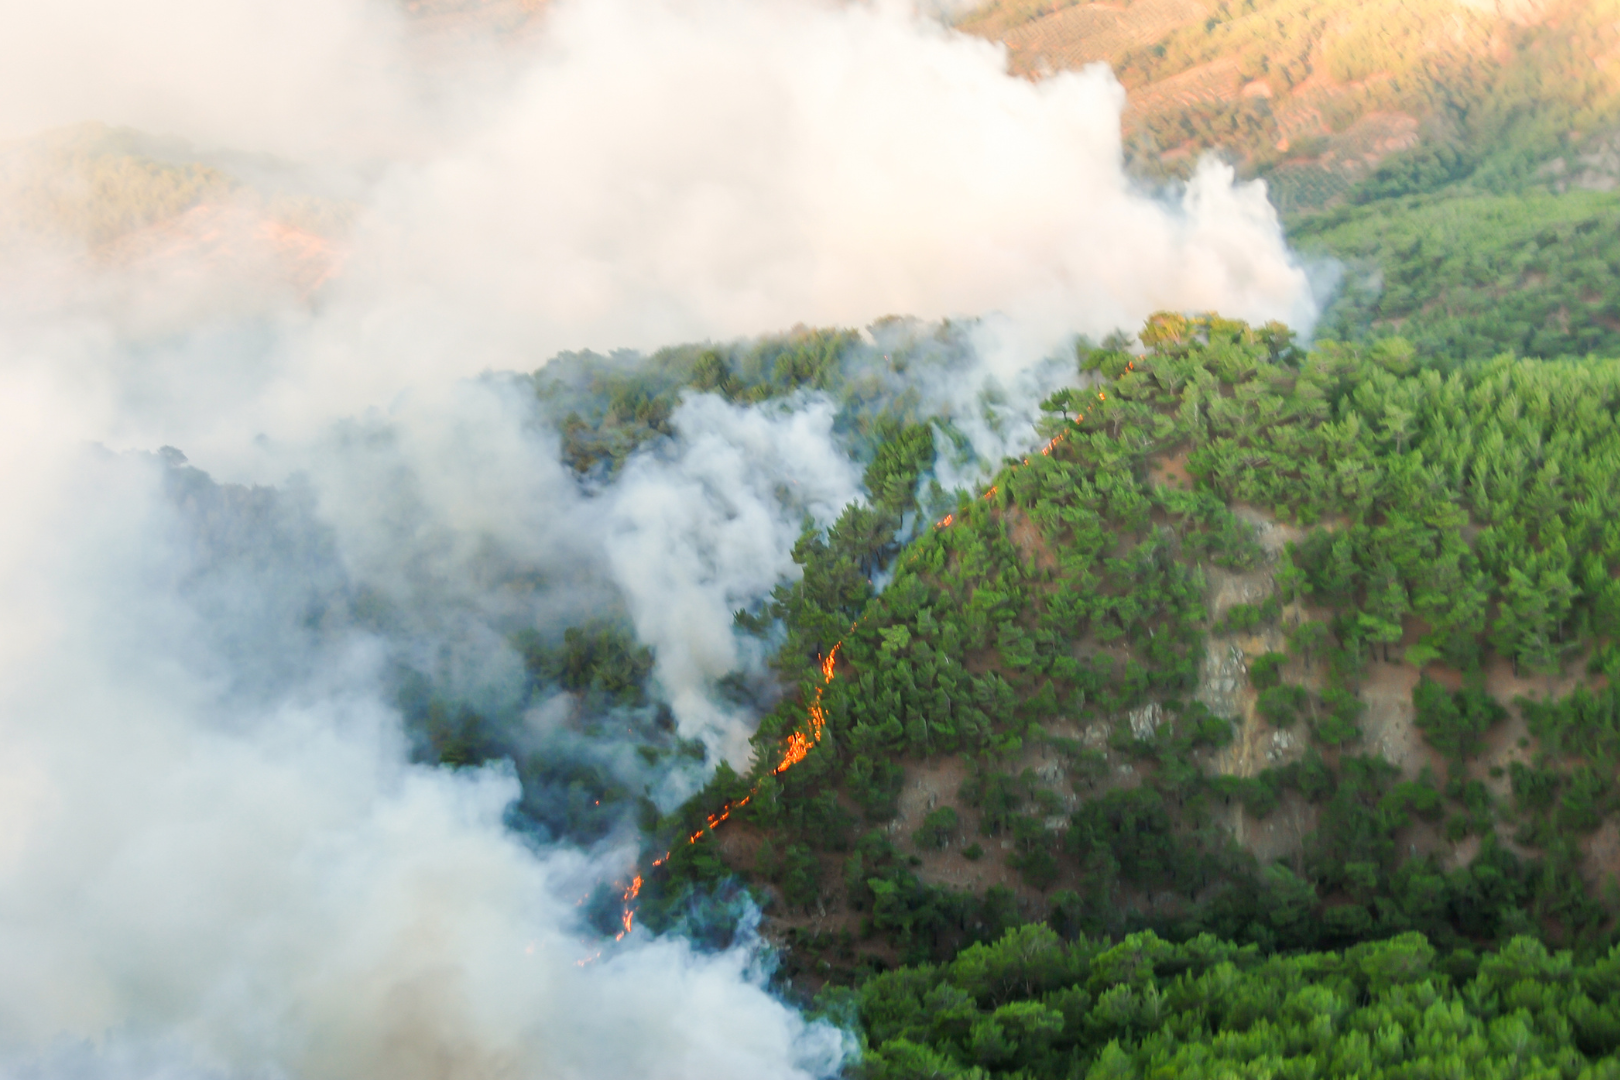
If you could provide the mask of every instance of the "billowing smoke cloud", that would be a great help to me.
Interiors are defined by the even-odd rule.
[[[1074,330],[1100,336],[1162,308],[1212,310],[1253,320],[1311,321],[1311,293],[1259,185],[1233,185],[1230,169],[1206,164],[1174,205],[1137,193],[1123,172],[1119,122],[1124,93],[1102,67],[1034,83],[1005,76],[1001,50],[888,6],[793,0],[556,0],[533,38],[504,50],[500,63],[413,67],[408,24],[356,1],[259,7],[178,0],[159,26],[127,26],[131,13],[101,0],[72,0],[28,18],[37,33],[12,35],[0,49],[0,97],[17,117],[121,121],[250,149],[305,155],[308,184],[344,193],[364,205],[343,272],[324,293],[324,317],[257,387],[250,424],[258,431],[308,423],[313,399],[348,412],[387,400],[402,382],[491,368],[524,369],[562,348],[635,346],[772,331],[795,323],[859,325],[891,312],[929,318],[1005,312],[1047,349]],[[99,49],[143,57],[139,80]]]
[[[229,682],[231,647],[214,633],[225,614],[189,601],[185,585],[203,568],[155,460],[84,453],[52,477],[51,504],[26,503],[28,526],[12,534],[4,583],[9,634],[0,718],[6,752],[0,867],[0,1005],[7,1058],[63,1035],[138,1047],[158,1037],[179,1043],[198,1070],[273,1076],[748,1076],[820,1074],[840,1057],[837,1033],[804,1025],[747,978],[745,954],[698,956],[678,940],[644,943],[596,958],[576,928],[572,898],[611,868],[559,847],[539,857],[501,823],[516,790],[509,768],[458,773],[407,766],[397,716],[380,704],[382,650],[364,634],[333,634],[298,682],[271,695],[243,694]],[[260,591],[242,582],[234,594],[256,615]]]
[[[506,383],[455,385],[429,407],[413,398],[342,425],[308,448],[260,447],[298,470],[279,490],[217,486],[170,453],[118,455],[76,444],[38,421],[74,408],[46,392],[6,397],[9,516],[0,589],[5,602],[0,741],[5,746],[0,841],[0,1070],[50,1076],[140,1071],[230,1076],[480,1075],[817,1076],[837,1066],[844,1043],[830,1027],[808,1026],[763,991],[748,948],[703,955],[677,939],[595,942],[576,903],[598,881],[627,874],[624,845],[535,847],[503,817],[520,792],[509,765],[459,772],[415,766],[392,691],[400,662],[428,672],[447,693],[494,713],[519,703],[523,671],[504,633],[601,609],[619,559],[660,654],[660,677],[684,686],[701,711],[704,686],[735,660],[680,652],[682,632],[723,651],[732,603],[749,604],[779,580],[803,511],[824,520],[854,489],[848,462],[831,454],[826,405],[771,414],[698,397],[681,410],[672,446],[633,463],[625,483],[589,497],[558,463],[556,442]],[[697,713],[692,734],[735,743],[740,718]],[[685,621],[656,618],[683,605]],[[674,551],[704,568],[675,566]]]
[[[672,461],[649,455],[634,460],[616,487],[607,547],[616,580],[623,584],[640,637],[656,648],[659,677],[677,715],[692,732],[725,732],[729,737],[719,749],[731,760],[747,760],[747,725],[713,704],[714,682],[732,671],[757,666],[761,657],[742,655],[744,646],[732,628],[733,612],[752,605],[794,572],[790,553],[806,519],[824,528],[860,493],[858,472],[832,440],[833,404],[823,399],[785,404],[779,410],[733,408],[710,394],[690,398],[673,419],[679,434]]]
[[[1119,124],[1124,92],[1101,66],[1036,84],[1006,77],[998,48],[874,6],[708,1],[564,3],[554,8],[541,54],[476,131],[429,165],[397,171],[384,183],[348,296],[388,317],[439,355],[442,312],[478,310],[475,356],[506,348],[633,345],[762,332],[796,323],[860,325],[888,312],[931,318],[1004,312],[1047,347],[1076,330],[1100,336],[1160,309],[1216,309],[1253,320],[1310,321],[1311,296],[1259,185],[1234,185],[1230,168],[1206,163],[1174,207],[1135,192],[1123,172]]]
[[[24,1075],[509,1076],[782,1077],[830,1073],[844,1053],[837,1032],[807,1024],[764,991],[749,948],[704,954],[676,938],[593,944],[575,901],[629,866],[625,830],[584,842],[509,827],[518,788],[512,765],[453,771],[421,766],[401,711],[401,671],[490,716],[516,715],[538,754],[551,753],[569,703],[534,701],[515,633],[553,634],[601,611],[621,611],[656,656],[653,684],[682,735],[738,757],[752,718],[715,686],[763,659],[729,622],[793,572],[789,551],[806,518],[824,526],[859,489],[826,398],[744,407],[693,395],[614,478],[585,485],[566,467],[524,384],[479,372],[532,369],[561,348],[641,346],[907,313],[927,318],[998,313],[975,330],[972,362],[917,387],[990,457],[1028,445],[1019,410],[1074,370],[1046,361],[1076,331],[1100,336],[1164,306],[1308,323],[1310,296],[1261,189],[1209,164],[1173,203],[1137,193],[1121,171],[1118,86],[1099,69],[1032,84],[1005,76],[1000,52],[894,6],[790,0],[559,0],[521,36],[499,41],[468,25],[449,49],[396,9],[358,0],[168,0],[160,15],[103,0],[66,0],[15,14],[0,45],[0,134],[93,119],[194,140],[189,153],[243,183],[208,179],[168,217],[118,206],[89,231],[34,229],[39,212],[96,205],[95,174],[54,181],[27,157],[0,157],[0,230],[30,235],[0,258],[0,465],[7,497],[0,563],[0,1069]],[[668,804],[696,777],[575,732],[617,778]],[[288,225],[285,187],[343,212]]]

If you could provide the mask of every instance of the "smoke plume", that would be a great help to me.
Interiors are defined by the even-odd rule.
[[[752,946],[707,952],[674,935],[603,940],[581,915],[580,897],[628,872],[637,841],[625,807],[643,794],[666,809],[703,778],[690,744],[741,762],[754,715],[722,682],[739,673],[768,688],[761,645],[734,632],[731,618],[793,575],[793,541],[863,495],[837,400],[811,393],[756,405],[690,393],[657,438],[605,476],[578,476],[522,378],[557,352],[739,338],[800,324],[862,326],[888,314],[983,319],[954,365],[883,369],[990,458],[1028,446],[1028,406],[1074,373],[1064,345],[1173,307],[1309,325],[1311,294],[1261,188],[1210,162],[1173,198],[1140,193],[1122,169],[1119,85],[1100,67],[1032,83],[1006,76],[1003,52],[895,5],[785,0],[559,0],[515,32],[469,15],[449,32],[377,1],[165,0],[161,12],[102,0],[68,0],[11,12],[1,54],[0,175],[0,466],[7,502],[0,561],[0,1071],[20,1075],[800,1077],[836,1072],[846,1041],[772,997]],[[556,685],[529,653],[594,620],[622,621],[651,652],[650,699],[603,701]],[[433,766],[425,737],[457,738],[462,714],[479,716],[502,740],[478,768]],[[606,820],[572,797],[586,777],[628,794]],[[893,321],[870,333],[865,361],[908,344]]]

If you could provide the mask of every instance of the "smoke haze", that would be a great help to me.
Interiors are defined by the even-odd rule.
[[[1033,83],[1006,77],[1001,51],[893,6],[789,0],[559,0],[517,36],[468,24],[448,47],[394,7],[351,0],[166,0],[160,11],[90,0],[12,10],[0,48],[0,135],[30,141],[0,148],[0,468],[7,504],[0,560],[0,1071],[23,1075],[798,1077],[835,1072],[846,1042],[770,996],[755,948],[702,951],[676,935],[598,941],[577,901],[630,868],[637,839],[626,814],[582,830],[518,784],[529,757],[579,759],[668,810],[704,778],[691,755],[633,753],[635,740],[692,740],[741,762],[755,716],[719,685],[735,672],[768,684],[760,643],[734,633],[731,617],[795,573],[790,551],[806,520],[823,527],[862,492],[836,402],[815,393],[749,406],[693,393],[670,417],[670,434],[589,483],[568,467],[526,381],[481,372],[532,370],[561,349],[638,347],[905,315],[979,317],[967,366],[894,376],[958,422],[984,460],[1027,447],[1029,406],[1075,371],[1053,357],[1076,332],[1100,336],[1166,307],[1309,325],[1311,293],[1261,189],[1212,162],[1170,200],[1138,193],[1121,169],[1118,86],[1102,68]],[[650,704],[598,706],[537,683],[513,636],[556,637],[595,618],[622,619],[653,652]],[[403,686],[505,720],[514,761],[461,770],[425,766]],[[184,174],[98,165],[105,139]],[[92,120],[168,138],[73,131],[35,140],[41,130]]]

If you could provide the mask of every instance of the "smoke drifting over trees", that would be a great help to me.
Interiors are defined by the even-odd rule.
[[[161,14],[85,0],[15,14],[0,54],[0,132],[15,137],[90,119],[184,138],[243,181],[118,250],[39,223],[51,177],[0,175],[14,240],[0,259],[0,462],[7,500],[0,559],[0,1069],[26,1075],[555,1076],[746,1077],[823,1075],[838,1067],[844,1042],[767,995],[747,946],[705,953],[674,936],[596,943],[576,901],[629,865],[636,796],[667,807],[703,776],[692,742],[738,754],[754,714],[725,676],[769,682],[730,620],[796,572],[790,553],[805,520],[826,527],[861,490],[833,401],[810,390],[750,404],[693,393],[616,473],[582,478],[569,469],[527,383],[478,372],[533,369],[556,351],[748,336],[800,322],[859,325],[896,310],[928,318],[986,314],[970,365],[916,386],[921,399],[962,410],[991,379],[1006,399],[1036,393],[1044,358],[1076,331],[1100,336],[1164,306],[1308,324],[1312,301],[1262,192],[1212,164],[1170,203],[1132,191],[1120,167],[1118,86],[1101,69],[1033,85],[1004,76],[999,52],[885,6],[600,0],[558,3],[530,37],[435,52],[401,14],[361,3],[168,3]],[[566,690],[518,642],[550,650],[591,619],[624,622],[653,654],[653,701],[609,701]],[[349,228],[307,234],[331,270],[288,288],[277,259],[289,242],[255,215],[291,190],[342,206]],[[501,719],[506,740],[480,768],[431,766],[464,731],[458,708]],[[982,456],[1016,447],[1018,432],[963,422]],[[585,793],[612,788],[622,809],[598,820]],[[548,778],[533,806],[518,777]]]

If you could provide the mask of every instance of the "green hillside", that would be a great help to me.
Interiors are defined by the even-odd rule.
[[[744,623],[786,630],[776,665],[790,692],[760,726],[752,774],[721,768],[706,791],[656,829],[638,912],[649,926],[689,925],[694,904],[740,878],[762,902],[795,986],[862,984],[858,1007],[873,1043],[892,1039],[898,1077],[938,1054],[950,1065],[1047,1076],[1046,1052],[1089,1063],[1114,1040],[1144,1061],[1197,1052],[1228,1024],[1213,1013],[1175,1028],[1162,1002],[1206,992],[1209,979],[1276,981],[1235,1031],[1273,1024],[1244,1055],[1375,1053],[1356,1041],[1404,1008],[1477,1046],[1463,1055],[1481,1069],[1509,1026],[1572,1070],[1569,1028],[1479,997],[1476,956],[1523,937],[1564,1002],[1581,982],[1533,941],[1595,957],[1611,943],[1620,906],[1620,698],[1608,683],[1620,660],[1620,506],[1620,361],[1492,361],[1436,369],[1401,341],[1299,350],[1282,328],[1159,315],[1141,331],[1144,354],[1082,348],[1078,364],[1099,383],[1046,402],[1049,452],[1006,464],[991,486],[901,547],[881,593],[867,577],[886,556],[932,444],[899,427],[876,454],[867,479],[876,499],[798,546],[804,576]],[[989,962],[982,948],[1034,922],[1047,974],[989,993],[955,974]],[[1367,996],[1368,942],[1413,933],[1403,986]],[[1289,995],[1346,995],[1331,1032],[1289,1034]],[[1129,940],[1155,958],[1130,978],[1097,967],[1109,941]],[[916,964],[947,964],[962,1001],[931,991],[942,975]],[[1006,1035],[1002,1050],[975,1049],[983,1025]],[[1581,1053],[1612,1050],[1608,1035],[1581,1035]]]
[[[994,0],[962,18],[959,28],[1006,42],[1015,66],[1035,77],[1098,60],[1109,63],[1132,95],[1125,117],[1129,164],[1147,180],[1187,175],[1200,154],[1215,151],[1267,184],[1297,246],[1310,255],[1341,260],[1346,274],[1323,320],[1326,335],[1347,340],[1400,334],[1437,359],[1484,358],[1508,351],[1545,357],[1615,353],[1620,325],[1615,217],[1620,185],[1620,3],[1610,0],[1480,3],[1380,0],[1352,5],[1321,0],[1142,0],[1121,4]]]
[[[1107,62],[1131,94],[1126,119],[1132,158],[1144,171],[1183,175],[1198,151],[1218,149],[1253,173],[1271,178],[1285,209],[1316,207],[1326,195],[1379,188],[1365,183],[1385,158],[1414,150],[1450,149],[1449,169],[1420,178],[1426,184],[1480,171],[1478,179],[1497,189],[1531,183],[1547,163],[1563,155],[1574,176],[1580,152],[1598,148],[1615,132],[1620,91],[1620,6],[1612,0],[1532,0],[1499,4],[1458,0],[1375,0],[1350,6],[1330,0],[1138,0],[1123,4],[992,0],[957,21],[958,29],[1003,41],[1015,67],[1036,77],[1093,62]]]
[[[1205,937],[1174,945],[1147,931],[1115,944],[1081,938],[1069,943],[1038,925],[1011,932],[994,944],[969,947],[948,964],[910,967],[875,977],[856,994],[828,995],[824,1003],[836,1014],[860,1020],[868,1048],[859,1072],[872,1080],[998,1076],[1115,1078],[1154,1077],[1565,1077],[1596,1080],[1620,1074],[1614,1057],[1620,1020],[1615,1002],[1620,953],[1578,963],[1525,937],[1482,959],[1466,951],[1441,956],[1416,933],[1345,950],[1283,957]]]
[[[1375,331],[1397,331],[1438,362],[1508,353],[1531,356],[1620,355],[1620,200],[1607,192],[1578,191],[1562,194],[1535,191],[1520,195],[1419,195],[1321,213],[1297,225],[1294,240],[1308,249],[1330,251],[1345,260],[1345,279],[1325,317],[1321,332],[1344,340]]]

